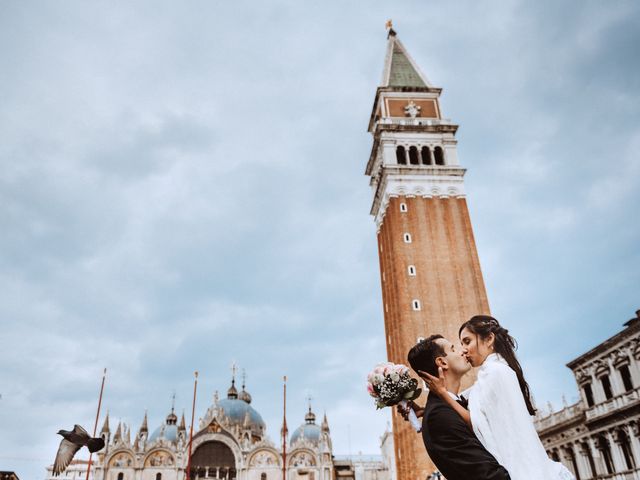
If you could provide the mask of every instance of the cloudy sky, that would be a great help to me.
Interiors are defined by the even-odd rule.
[[[274,441],[278,438],[281,415],[281,377],[289,375],[289,425],[302,423],[307,394],[317,412],[327,411],[337,453],[375,453],[389,417],[375,410],[363,387],[367,370],[385,357],[375,227],[368,214],[372,195],[363,172],[372,142],[366,128],[376,87],[381,77],[386,42],[385,21],[392,17],[400,39],[433,83],[443,87],[443,114],[459,123],[459,149],[478,248],[492,311],[519,339],[521,359],[538,404],[576,398],[576,386],[565,363],[618,331],[640,306],[640,228],[636,214],[640,199],[640,61],[640,6],[637,2],[473,1],[458,2],[220,1],[154,2],[3,2],[0,6],[0,285],[0,468],[17,471],[22,480],[41,480],[60,440],[54,432],[78,422],[92,429],[102,368],[109,368],[104,403],[114,426],[120,419],[137,429],[147,408],[152,429],[167,415],[174,390],[178,413],[190,406],[193,370],[202,372],[197,409],[202,416],[216,390],[227,391],[232,361],[247,370],[247,385]]]

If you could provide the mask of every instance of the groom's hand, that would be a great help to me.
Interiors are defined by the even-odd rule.
[[[419,376],[424,379],[428,389],[433,392],[442,397],[447,394],[447,390],[446,381],[442,367],[438,367],[438,377],[433,376],[427,372],[422,371],[418,371]]]

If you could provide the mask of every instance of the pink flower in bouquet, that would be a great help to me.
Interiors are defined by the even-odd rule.
[[[373,385],[370,383],[368,383],[367,386],[367,390],[370,396],[371,395],[373,397],[377,397],[377,395],[375,392]]]

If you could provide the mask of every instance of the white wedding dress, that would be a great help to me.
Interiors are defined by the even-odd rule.
[[[559,462],[552,461],[547,455],[534,427],[533,418],[529,414],[515,373],[501,356],[494,353],[487,357],[478,372],[478,379],[465,396],[468,396],[468,405],[474,432],[484,446],[509,473],[512,480],[576,480],[572,473]]]

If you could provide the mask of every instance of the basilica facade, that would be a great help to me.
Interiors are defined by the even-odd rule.
[[[333,454],[331,435],[326,413],[319,423],[310,405],[303,421],[289,436],[284,453],[281,442],[275,443],[266,435],[267,426],[252,403],[252,398],[243,385],[239,393],[233,380],[225,398],[219,398],[217,393],[194,430],[190,466],[190,480],[333,480],[337,477],[352,480],[392,480],[390,460],[380,455],[363,459],[358,456],[336,458]],[[150,432],[146,413],[137,433],[133,436],[130,428],[119,423],[113,432],[107,415],[100,434],[105,439],[106,447],[96,455],[91,472],[91,480],[184,480],[189,463],[189,434],[183,413],[180,420],[172,408],[163,423]],[[52,477],[52,465],[47,470],[47,480],[80,480],[73,464],[61,477]]]

